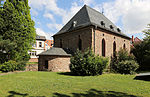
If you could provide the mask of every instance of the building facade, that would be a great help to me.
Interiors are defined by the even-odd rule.
[[[30,58],[29,62],[38,62],[38,56],[37,55],[43,52],[44,50],[45,52],[45,40],[46,40],[45,36],[41,36],[37,35],[36,38],[36,43],[31,46],[34,48],[30,51],[29,52]]]
[[[54,38],[54,47],[66,48],[66,47],[70,49],[75,52],[78,49],[83,51],[88,48],[93,48],[91,49],[97,54],[101,56],[105,56],[109,57],[113,55],[114,52],[119,50],[121,48],[126,48],[129,52],[130,50],[130,37],[126,36],[125,34],[121,32],[121,30],[117,27],[108,19],[102,14],[95,10],[85,5],[67,24],[57,33],[53,36]]]
[[[86,50],[87,48],[91,48],[94,52],[95,54],[106,57],[110,57],[114,55],[117,50],[118,52],[120,48],[123,48],[128,50],[129,52],[130,50],[130,37],[126,36],[125,34],[121,32],[121,30],[117,27],[107,18],[104,15],[97,11],[85,5],[86,6],[83,6],[63,28],[57,33],[53,36],[54,40],[54,47],[57,48],[64,48],[68,49],[72,52],[74,52],[78,49],[82,51]],[[44,55],[44,53],[40,55],[41,59],[39,59],[39,66],[43,67],[42,66],[47,63],[44,63],[44,58],[42,58],[42,56],[46,56],[46,52]],[[52,70],[52,68],[50,68],[53,63],[49,63],[52,60],[48,60],[49,62],[48,66],[49,65],[47,69]],[[54,56],[54,55],[50,54],[46,57]],[[60,64],[57,66],[61,66],[65,64]],[[55,52],[55,56],[59,55],[56,53]],[[53,51],[51,50],[49,50],[49,53]],[[68,62],[66,62],[66,64],[70,63]],[[68,65],[64,65],[67,66],[69,66]],[[42,61],[43,59],[43,62],[40,61]]]

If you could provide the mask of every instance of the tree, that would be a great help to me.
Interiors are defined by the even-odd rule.
[[[0,10],[0,35],[2,35],[4,40],[5,40],[9,39],[11,42],[16,43],[17,46],[15,50],[12,51],[12,53],[15,53],[14,58],[15,61],[19,61],[26,60],[26,62],[29,58],[28,52],[32,47],[32,45],[35,41],[35,37],[36,35],[34,26],[34,22],[31,18],[30,11],[30,7],[28,5],[28,0],[6,0],[6,2],[4,4],[3,9]]]
[[[2,36],[0,36],[0,64],[6,62],[4,61],[13,60],[15,53],[12,51],[16,49],[16,44],[7,39],[8,40],[4,40],[3,41]]]
[[[150,58],[150,23],[148,26],[148,29],[144,30],[143,32],[145,35],[145,37],[141,43],[137,44],[132,44],[134,45],[134,49],[133,47],[131,51],[133,53],[136,58],[136,59],[139,64],[140,65],[139,70],[150,70],[150,66],[149,62]]]

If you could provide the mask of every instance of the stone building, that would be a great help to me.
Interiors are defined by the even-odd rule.
[[[67,54],[69,53],[68,49],[59,48],[55,47],[53,47],[46,51],[41,53],[40,55],[39,53],[39,64],[38,69],[39,71],[46,70],[48,71],[59,72],[57,71],[62,72],[60,71],[66,72],[70,71],[69,67],[71,54]]]
[[[54,40],[54,47],[63,48],[67,48],[72,51],[74,52],[78,49],[82,51],[83,51],[88,48],[92,48],[95,54],[106,57],[110,57],[114,55],[113,54],[121,48],[126,48],[129,52],[130,50],[130,37],[126,36],[125,34],[121,32],[121,30],[117,27],[107,18],[102,14],[86,5],[84,5],[62,29],[57,33],[53,36]],[[39,65],[45,65],[43,64],[45,63],[41,64]],[[51,65],[50,63],[49,65]]]

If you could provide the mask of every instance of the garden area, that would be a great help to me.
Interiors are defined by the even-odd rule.
[[[68,73],[45,72],[22,72],[20,73],[11,74],[5,75],[1,75],[0,78],[0,95],[4,97],[142,97],[150,97],[150,82],[148,81],[134,80],[135,75],[130,75],[110,74],[105,74],[98,76],[75,76],[71,75]]]

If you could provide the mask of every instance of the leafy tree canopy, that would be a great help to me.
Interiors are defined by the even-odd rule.
[[[6,0],[6,2],[4,4],[3,9],[0,10],[0,34],[3,38],[3,40],[8,40],[8,39],[12,42],[16,44],[16,49],[11,52],[14,53],[15,53],[14,58],[17,61],[28,60],[29,58],[28,52],[32,47],[32,45],[35,41],[35,37],[36,35],[34,26],[34,22],[31,18],[30,11],[30,7],[28,5],[28,0]]]

